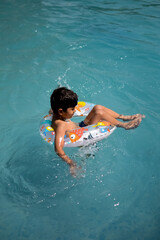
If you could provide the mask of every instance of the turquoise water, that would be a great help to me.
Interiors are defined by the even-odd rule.
[[[160,235],[159,225],[160,219],[160,153],[159,149],[160,135],[160,100],[159,96],[160,84],[159,78],[160,74],[160,2],[147,0],[113,1],[70,0],[66,1],[36,0],[21,1],[17,0],[0,0],[0,26],[1,30],[0,47],[0,109],[1,113],[0,124],[0,211],[0,239],[5,240],[102,240],[143,240],[158,240]],[[51,145],[45,143],[39,135],[39,124],[42,117],[49,111],[49,95],[57,85],[66,86],[77,92],[80,100],[101,104],[123,114],[144,113],[146,116],[139,128],[129,131],[118,129],[108,138],[96,144],[86,148],[66,149],[66,153],[80,165],[84,172],[81,179],[75,179],[70,176],[68,166],[56,156]]]

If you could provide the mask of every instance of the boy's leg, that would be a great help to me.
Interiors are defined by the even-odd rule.
[[[140,114],[130,115],[124,116],[126,115],[119,114],[112,110],[100,105],[96,105],[96,107],[102,110],[103,108],[103,111],[107,114],[108,114],[114,118],[116,119],[120,119],[126,121],[133,120],[138,117],[142,117],[143,119],[144,115]]]
[[[128,116],[120,114],[118,118],[119,119],[123,120],[124,121],[128,121],[133,120],[139,117],[141,118],[145,118],[145,115],[141,114],[128,115]]]
[[[90,125],[98,122],[99,121],[104,120],[108,121],[112,124],[114,125],[118,124],[119,121],[115,119],[118,118],[120,115],[119,114],[103,106],[99,105],[95,105],[91,111],[85,119],[84,122],[86,125]]]
[[[86,125],[90,125],[99,122],[97,121],[105,120],[109,122],[113,125],[120,127],[122,127],[126,129],[129,129],[137,127],[140,123],[142,119],[141,117],[136,118],[128,123],[124,123],[117,120],[118,117],[119,119],[121,115],[105,107],[100,105],[96,105],[91,111],[85,119],[84,122]]]
[[[110,115],[114,118],[116,119],[120,119],[126,121],[133,120],[138,117],[142,117],[143,119],[144,115],[140,114],[130,115],[124,116],[126,115],[119,114],[112,110],[100,105],[95,105],[98,107],[96,108],[100,108],[103,109],[105,113]]]

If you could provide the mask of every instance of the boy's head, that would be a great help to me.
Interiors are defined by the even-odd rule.
[[[51,107],[54,113],[57,114],[59,109],[62,109],[65,113],[67,109],[68,108],[75,107],[77,104],[78,98],[77,94],[70,90],[65,87],[61,87],[54,90],[50,98]]]

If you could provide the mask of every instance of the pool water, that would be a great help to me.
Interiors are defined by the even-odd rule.
[[[160,4],[159,0],[123,1],[60,0],[31,0],[26,1],[12,0],[1,0],[0,5],[0,26],[1,30],[0,47],[0,109],[1,113],[0,124],[1,133],[0,140],[0,239],[5,240],[99,240],[158,240],[160,235],[160,174],[160,153],[159,149],[160,135],[160,46]],[[82,166],[82,171],[79,178],[72,178],[68,167],[54,152],[53,146],[45,143],[39,134],[39,126],[41,118],[47,113],[50,107],[49,98],[51,93],[58,86],[66,86],[77,92],[80,100],[104,105],[120,113],[127,114],[144,113],[146,117],[137,129],[128,131],[119,128],[108,138],[96,144],[83,148],[67,148],[66,152],[77,164]]]

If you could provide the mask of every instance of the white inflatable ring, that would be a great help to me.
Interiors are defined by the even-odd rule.
[[[64,140],[64,147],[76,147],[88,145],[92,143],[96,142],[108,137],[116,128],[115,126],[111,126],[110,122],[102,121],[95,124],[80,128],[77,128],[70,131],[69,134],[65,135]],[[51,144],[54,144],[55,133],[53,128],[51,127],[52,119],[52,114],[49,114],[44,117],[41,122],[40,127],[40,133],[44,140]],[[96,105],[91,103],[85,102],[78,102],[78,104],[76,107],[76,111],[74,115],[75,116],[86,116],[92,109],[92,108]]]

